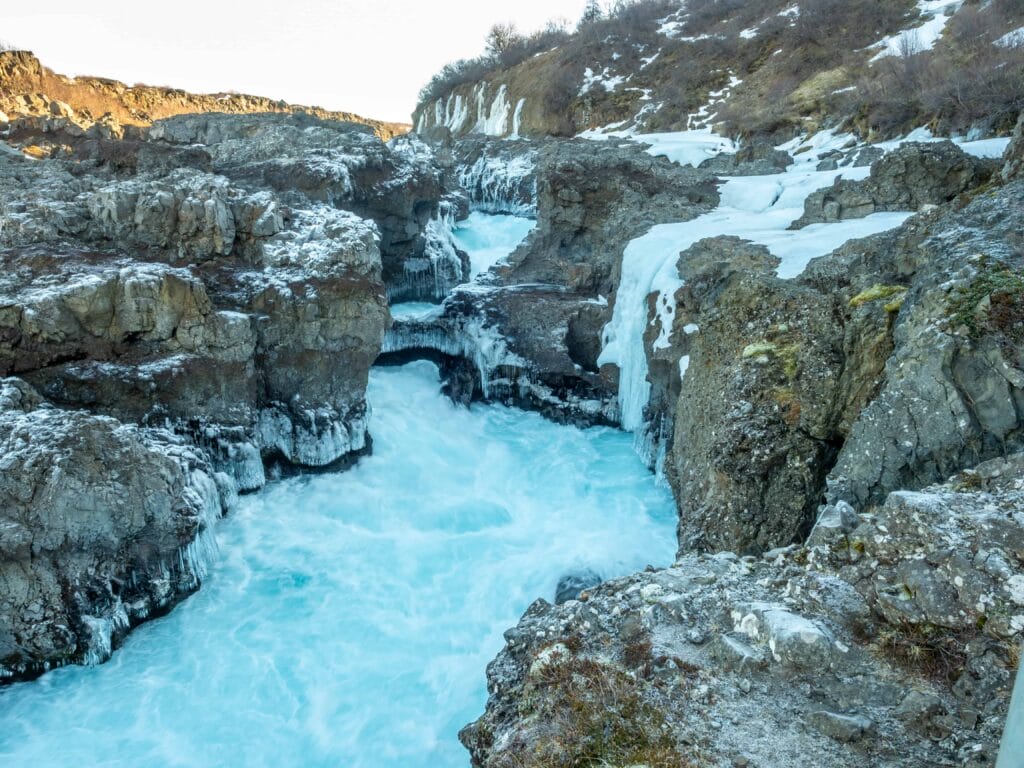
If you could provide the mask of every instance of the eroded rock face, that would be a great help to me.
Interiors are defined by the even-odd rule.
[[[389,334],[385,349],[390,354],[424,349],[470,361],[469,380],[459,391],[541,411],[555,420],[577,424],[618,424],[615,371],[598,368],[603,329],[612,315],[609,297],[615,293],[624,246],[655,224],[693,218],[713,208],[719,198],[712,175],[648,155],[641,147],[587,141],[505,142],[480,140],[460,142],[454,150],[461,177],[468,180],[472,205],[486,210],[500,198],[509,205],[523,201],[520,184],[506,178],[488,187],[490,163],[496,158],[524,165],[513,177],[536,180],[536,228],[512,255],[475,285],[456,291],[445,303],[443,312],[426,322],[398,322]],[[537,167],[525,170],[535,155]]]
[[[794,282],[776,279],[772,260],[756,247],[728,238],[702,242],[683,255],[678,269],[686,284],[679,293],[671,349],[655,351],[651,346],[659,328],[647,334],[653,407],[675,431],[666,466],[680,506],[680,546],[753,553],[802,540],[825,498],[861,506],[882,501],[897,488],[920,488],[968,466],[1023,446],[1021,321],[1020,186],[1015,181],[979,194],[968,203],[955,203],[915,217],[899,230],[852,243],[816,261]]]
[[[1024,627],[1024,599],[1016,588],[1024,577],[1024,465],[1020,457],[990,464],[923,493],[894,493],[884,505],[848,519],[847,527],[820,525],[808,546],[767,552],[763,558],[686,554],[672,567],[601,585],[558,607],[539,600],[506,635],[507,645],[488,668],[489,700],[485,714],[459,734],[477,766],[540,766],[586,759],[622,766],[655,760],[665,764],[878,766],[993,765],[1013,683],[1013,661]]]
[[[680,546],[684,551],[702,547],[718,550],[757,551],[791,543],[808,532],[819,502],[817,497],[832,459],[836,392],[827,382],[837,382],[842,374],[842,339],[834,301],[810,288],[775,277],[776,260],[764,247],[747,245],[733,237],[700,242],[680,257],[680,274],[687,281],[678,298],[675,334],[687,359],[684,395],[673,384],[676,400],[671,466],[680,506]],[[669,373],[679,368],[666,363]]]
[[[445,238],[441,222],[444,217],[453,218],[459,211],[459,200],[448,196],[446,176],[434,159],[434,152],[415,136],[400,137],[385,145],[367,127],[306,118],[271,115],[230,116],[226,115],[188,115],[157,122],[148,132],[153,141],[179,146],[200,146],[211,155],[213,169],[235,182],[271,188],[292,205],[297,199],[342,208],[374,221],[378,225],[385,282],[394,301],[443,298],[451,288],[464,280],[463,258]]]
[[[224,118],[170,125],[173,141],[138,135],[128,141],[107,135],[60,134],[70,145],[55,158],[32,161],[11,150],[0,154],[0,376],[17,375],[36,388],[16,382],[4,387],[0,453],[6,465],[0,487],[6,521],[0,563],[4,580],[0,662],[11,675],[29,676],[57,663],[103,661],[131,627],[197,589],[212,540],[207,528],[238,491],[254,491],[266,483],[265,465],[320,469],[352,460],[368,448],[366,383],[389,321],[377,223],[333,204],[352,201],[357,186],[386,200],[389,188],[400,198],[414,168],[439,184],[428,149],[413,141],[393,151],[364,129],[296,118],[238,123]],[[22,124],[20,141],[29,140],[32,127]],[[354,185],[348,169],[366,174]],[[281,152],[294,139],[293,155]]]
[[[886,259],[913,271],[907,298],[893,297],[901,307],[893,335],[894,351],[878,384],[878,394],[856,417],[829,481],[829,497],[857,504],[879,501],[895,488],[925,486],[955,471],[1024,445],[1024,313],[1020,229],[1022,221],[1020,181],[980,196],[963,209],[949,209],[911,222],[887,248]],[[829,270],[820,277],[834,280],[834,272]]]
[[[805,202],[805,215],[791,226],[796,229],[810,224],[860,218],[882,211],[915,211],[925,205],[941,205],[987,182],[997,170],[997,163],[968,155],[950,141],[932,143],[909,142],[888,153],[873,163],[870,178],[864,181],[849,181],[838,178],[833,186],[814,193]]]
[[[216,472],[202,453],[170,433],[125,425],[110,418],[52,408],[25,383],[13,378],[0,381],[0,677],[8,680],[36,676],[51,666],[73,662],[102,662],[133,626],[167,609],[198,588],[216,547],[210,527],[216,518],[230,510],[238,488],[230,477]]]
[[[366,448],[364,393],[369,367],[379,352],[387,319],[377,226],[352,213],[309,198],[301,188],[276,191],[260,185],[258,174],[245,161],[278,149],[281,135],[247,149],[223,136],[245,127],[198,119],[176,127],[207,132],[177,136],[181,141],[214,137],[225,142],[235,180],[187,165],[198,157],[211,168],[210,154],[172,143],[130,142],[124,148],[125,163],[115,163],[117,141],[96,141],[87,162],[30,162],[10,156],[0,157],[0,172],[12,182],[2,202],[4,275],[0,313],[0,372],[23,374],[59,404],[88,408],[127,420],[166,425],[208,446],[247,490],[264,483],[259,454],[302,466],[325,466]],[[372,134],[318,122],[306,138],[305,151],[316,155],[317,139],[333,132],[376,156],[389,151]],[[165,171],[139,172],[143,147],[159,146]],[[304,121],[283,118],[266,124],[285,133],[303,130]]]
[[[627,243],[658,223],[690,220],[718,204],[715,178],[706,172],[680,166],[662,158],[651,157],[638,146],[579,140],[546,143],[539,152],[537,171],[537,228],[509,260],[509,265],[498,272],[502,280],[509,283],[550,283],[590,296],[611,294],[617,284],[622,252]]]
[[[537,211],[537,183],[536,168],[539,149],[543,142],[533,141],[505,141],[481,138],[465,138],[452,145],[453,159],[459,184],[468,194],[472,208],[490,213],[535,216]]]

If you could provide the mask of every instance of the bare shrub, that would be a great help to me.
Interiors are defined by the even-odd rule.
[[[909,17],[909,12],[915,6],[905,0],[804,0],[799,4],[800,12],[795,21],[792,32],[798,42],[830,48],[840,45],[864,46],[878,40],[881,36],[901,28]]]
[[[542,94],[542,105],[546,113],[558,118],[559,122],[554,133],[558,135],[570,136],[576,132],[575,127],[571,114],[571,107],[579,92],[580,73],[571,64],[562,64],[548,80]]]
[[[1004,0],[987,6],[966,5],[951,19],[945,36],[933,50],[919,52],[908,45],[898,55],[884,58],[870,68],[860,80],[854,105],[871,130],[888,135],[903,132],[926,123],[943,132],[964,132],[975,126],[989,131],[1010,129],[1024,107],[1024,47],[1006,48],[991,44],[1009,29],[1019,26],[1024,16],[1024,0]]]
[[[445,96],[460,85],[478,82],[497,71],[513,67],[536,54],[553,48],[567,41],[570,36],[566,21],[550,21],[543,29],[529,35],[520,34],[513,23],[497,24],[490,30],[486,42],[486,53],[478,58],[456,61],[444,66],[419,93],[419,103],[429,102]]]

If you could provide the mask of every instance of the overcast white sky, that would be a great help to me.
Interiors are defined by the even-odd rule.
[[[526,31],[537,28],[553,17],[578,18],[585,0],[514,0],[510,2],[459,0],[180,0],[168,4],[142,0],[47,0],[42,3],[1,1],[0,6],[0,40],[35,51],[47,66],[62,74],[107,76],[133,83],[171,85],[198,92],[233,90],[348,111],[384,120],[408,121],[420,87],[447,61],[479,55],[487,30],[497,21],[513,21]]]

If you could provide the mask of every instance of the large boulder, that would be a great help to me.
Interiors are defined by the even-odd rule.
[[[555,606],[539,599],[505,635],[506,646],[487,668],[489,697],[485,713],[459,734],[477,768],[581,764],[636,765],[833,765],[854,768],[894,765],[922,768],[938,765],[992,766],[1007,712],[1017,650],[1024,633],[1024,506],[1024,464],[1019,456],[990,464],[921,493],[895,493],[884,505],[860,515],[847,511],[844,526],[820,524],[809,546],[773,550],[761,558],[687,553],[671,567],[588,588],[574,600]]]
[[[806,199],[804,215],[790,227],[796,229],[810,224],[860,218],[882,211],[916,211],[926,205],[941,205],[987,182],[997,170],[997,163],[968,155],[950,141],[936,142],[909,142],[886,154],[872,164],[870,177],[863,181],[850,181],[838,178],[832,186],[813,193]]]

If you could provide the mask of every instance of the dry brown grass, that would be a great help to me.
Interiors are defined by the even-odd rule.
[[[542,733],[528,754],[519,753],[515,762],[516,768],[602,768],[606,766],[646,765],[650,768],[689,768],[696,764],[679,752],[667,730],[664,713],[645,700],[637,680],[627,672],[610,664],[573,656],[557,657],[533,675],[524,690],[524,716],[534,719]]]

